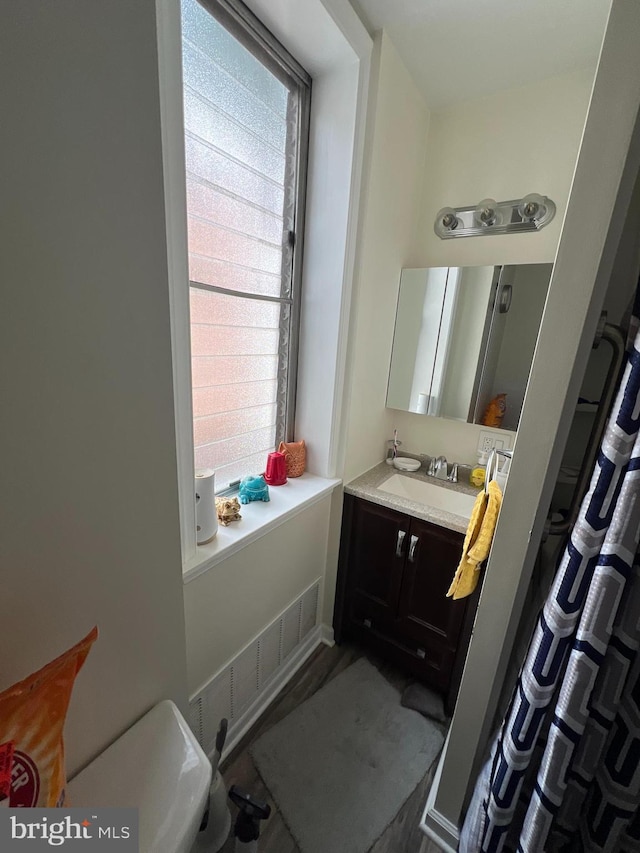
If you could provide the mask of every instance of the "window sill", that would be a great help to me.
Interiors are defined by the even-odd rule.
[[[196,554],[183,566],[183,583],[188,583],[240,550],[328,495],[341,484],[341,480],[324,478],[306,472],[301,477],[289,480],[284,486],[269,487],[270,502],[253,502],[241,507],[242,520],[230,523],[227,527],[219,525],[216,537],[208,544],[197,546]]]

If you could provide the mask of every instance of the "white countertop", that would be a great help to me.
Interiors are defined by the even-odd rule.
[[[383,462],[344,486],[344,491],[349,494],[461,533],[466,533],[469,519],[437,507],[412,501],[383,491],[379,488],[387,479],[396,474],[414,479],[421,480],[445,489],[476,496],[479,490],[468,483],[464,474],[461,482],[455,483],[426,476],[423,468],[416,472],[403,472]]]

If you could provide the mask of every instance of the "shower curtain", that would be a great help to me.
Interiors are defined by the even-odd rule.
[[[640,850],[640,558],[638,554],[640,522],[640,335],[637,331],[638,294],[631,326],[636,336],[628,348],[628,359],[620,387],[610,415],[589,489],[536,626],[508,711],[492,747],[491,755],[479,777],[461,835],[459,853],[514,851],[521,853],[609,853]]]

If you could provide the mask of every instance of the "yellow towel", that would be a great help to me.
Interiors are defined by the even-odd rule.
[[[447,595],[455,600],[468,596],[475,590],[478,582],[480,564],[488,557],[502,500],[502,494],[499,486],[495,481],[491,481],[488,486],[488,495],[483,488],[478,495],[471,515],[464,542],[462,556]]]

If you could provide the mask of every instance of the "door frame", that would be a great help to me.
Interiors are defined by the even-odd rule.
[[[492,731],[498,701],[573,414],[640,164],[640,52],[637,48],[637,34],[640,30],[640,4],[635,0],[612,0],[589,108],[519,426],[512,465],[487,570],[454,716],[421,824],[424,833],[446,850],[457,850],[461,817],[471,793]]]

